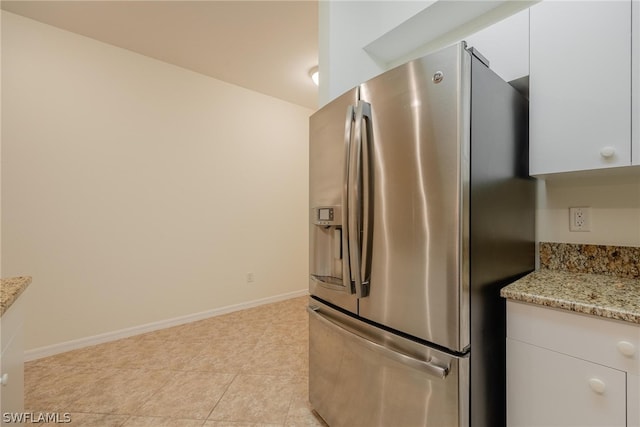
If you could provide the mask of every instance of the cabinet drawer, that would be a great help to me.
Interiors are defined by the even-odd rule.
[[[507,336],[510,338],[611,367],[636,375],[640,374],[640,325],[633,324],[533,305],[516,302],[507,301]]]
[[[515,340],[507,339],[507,423],[510,427],[553,426],[626,426],[626,374],[620,371]]]

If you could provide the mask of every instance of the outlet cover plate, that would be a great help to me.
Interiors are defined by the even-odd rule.
[[[591,207],[569,207],[569,230],[572,232],[589,232],[591,228]]]

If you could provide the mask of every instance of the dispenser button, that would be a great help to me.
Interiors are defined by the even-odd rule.
[[[318,210],[319,221],[328,221],[333,219],[333,210],[330,208],[322,208]]]

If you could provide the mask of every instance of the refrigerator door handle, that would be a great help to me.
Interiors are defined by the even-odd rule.
[[[351,144],[354,116],[354,107],[350,104],[347,108],[345,123],[344,145],[345,149],[344,158],[343,185],[342,202],[342,264],[343,268],[342,275],[343,286],[347,293],[353,294],[354,290],[352,286],[350,256],[349,246],[350,242],[349,237],[349,227],[348,223],[349,213],[349,183]]]
[[[429,374],[438,378],[442,379],[446,378],[450,370],[450,366],[441,366],[431,361],[424,361],[388,348],[382,345],[355,334],[344,328],[337,323],[330,320],[319,312],[320,307],[316,306],[310,306],[306,309],[310,315],[315,317],[319,321],[332,328],[346,338],[355,343],[395,361],[402,364]]]
[[[359,101],[359,110],[356,111],[356,120],[359,119],[360,129],[356,128],[356,134],[361,139],[362,147],[361,151],[362,161],[362,220],[361,224],[362,228],[361,265],[361,275],[362,279],[361,292],[363,296],[368,296],[369,292],[370,278],[370,263],[372,232],[372,213],[371,180],[371,150],[373,134],[372,129],[372,117],[371,104],[364,101]]]
[[[349,209],[348,218],[350,259],[351,257],[351,272],[355,283],[356,297],[361,298],[368,296],[368,264],[370,245],[370,214],[369,175],[370,171],[368,147],[370,135],[368,131],[370,127],[371,117],[371,107],[369,103],[359,100],[355,112],[354,144],[351,149],[349,172]]]
[[[362,284],[360,262],[360,222],[361,216],[360,193],[361,171],[361,138],[358,134],[361,129],[361,124],[356,111],[354,135],[351,143],[348,161],[347,190],[347,204],[348,208],[347,219],[349,264],[350,276],[355,288],[355,293],[358,298],[362,298]],[[357,111],[361,110],[358,105]]]

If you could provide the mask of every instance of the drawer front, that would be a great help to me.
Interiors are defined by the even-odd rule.
[[[311,301],[315,308],[309,315],[309,401],[318,414],[332,427],[371,426],[469,426],[467,415],[461,411],[469,407],[468,393],[461,393],[459,389],[468,390],[468,358],[457,358],[398,337],[370,332],[366,325],[356,321],[316,301]],[[444,375],[435,375],[433,371],[407,359],[420,357],[421,359],[435,361],[450,368]],[[411,356],[397,358],[397,352],[378,344],[384,343]],[[378,343],[370,345],[382,337]]]
[[[507,426],[512,427],[551,426],[557,427],[564,426],[609,426],[626,426],[626,374],[620,371],[515,340],[507,339]]]
[[[534,305],[507,301],[507,337],[579,358],[591,361],[637,375],[640,374],[640,325],[638,325]]]

